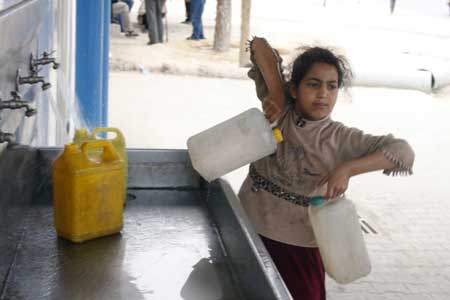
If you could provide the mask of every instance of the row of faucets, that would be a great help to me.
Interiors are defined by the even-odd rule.
[[[42,56],[35,59],[31,53],[30,55],[29,68],[29,72],[28,76],[20,77],[20,69],[17,69],[16,78],[16,91],[19,85],[26,84],[35,84],[40,82],[42,90],[46,90],[50,88],[51,84],[45,81],[44,76],[39,76],[38,74],[41,69],[39,69],[39,66],[42,65],[52,64],[55,71],[59,66],[54,57],[50,57],[54,52],[48,53],[44,51]]]
[[[25,116],[30,117],[36,114],[36,109],[30,107],[29,101],[23,101],[19,91],[19,86],[25,84],[34,84],[41,83],[42,90],[48,90],[51,86],[50,82],[45,82],[45,77],[38,74],[41,70],[39,66],[50,64],[52,64],[53,69],[58,69],[59,65],[56,60],[52,55],[54,51],[49,53],[45,51],[35,59],[32,54],[30,55],[28,75],[22,77],[20,69],[17,68],[15,86],[15,90],[10,92],[11,99],[4,101],[0,98],[0,111],[4,109],[8,109],[12,110],[16,109],[25,108]],[[14,137],[14,135],[10,133],[5,133],[0,130],[0,143],[6,142],[11,143]]]

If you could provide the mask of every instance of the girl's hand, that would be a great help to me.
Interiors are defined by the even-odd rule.
[[[263,113],[264,111],[265,117],[269,120],[270,124],[275,122],[280,118],[283,111],[283,107],[279,107],[281,106],[269,95],[264,98],[264,99],[262,103]]]
[[[319,181],[319,187],[327,183],[327,191],[325,195],[325,199],[331,199],[341,195],[347,190],[349,182],[351,175],[350,168],[345,165],[338,166]]]

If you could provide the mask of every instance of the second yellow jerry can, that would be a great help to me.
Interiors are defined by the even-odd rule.
[[[125,179],[123,160],[109,141],[92,141],[83,143],[81,147],[74,144],[66,145],[64,152],[53,162],[53,188],[54,222],[57,233],[60,237],[76,242],[81,242],[95,238],[112,234],[119,232],[123,226],[123,215]],[[91,152],[101,149],[103,154],[100,160],[90,157]]]
[[[125,138],[123,134],[119,129],[111,127],[94,128],[91,133],[86,129],[84,128],[76,130],[73,142],[79,146],[86,142],[90,141],[101,140],[109,140],[124,161],[125,183],[125,198],[128,178],[128,159],[126,151],[126,145]],[[109,139],[103,139],[99,137],[99,133],[114,133],[116,137]],[[94,159],[98,159],[101,154],[101,150],[97,149],[90,150],[91,154]]]

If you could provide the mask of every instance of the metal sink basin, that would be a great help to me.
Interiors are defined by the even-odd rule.
[[[61,150],[56,148],[36,149],[25,147],[14,147],[5,151],[0,160],[0,229],[0,272],[1,288],[0,299],[140,299],[183,300],[290,299],[289,294],[262,243],[251,227],[234,192],[226,181],[219,179],[209,185],[192,169],[186,150],[129,150],[128,199],[124,214],[124,228],[121,233],[77,244],[58,238],[53,226],[51,163]]]

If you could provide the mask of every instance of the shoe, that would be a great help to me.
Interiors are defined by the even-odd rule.
[[[186,38],[188,40],[193,40],[198,41],[201,39],[199,38],[195,38],[191,36]]]
[[[181,22],[183,24],[190,24],[191,22],[191,20],[189,19],[187,19]]]
[[[126,37],[137,37],[139,34],[133,31],[127,31],[125,34]]]
[[[153,45],[159,43],[163,43],[162,39],[161,41],[154,42],[150,41],[147,42],[147,45]]]

